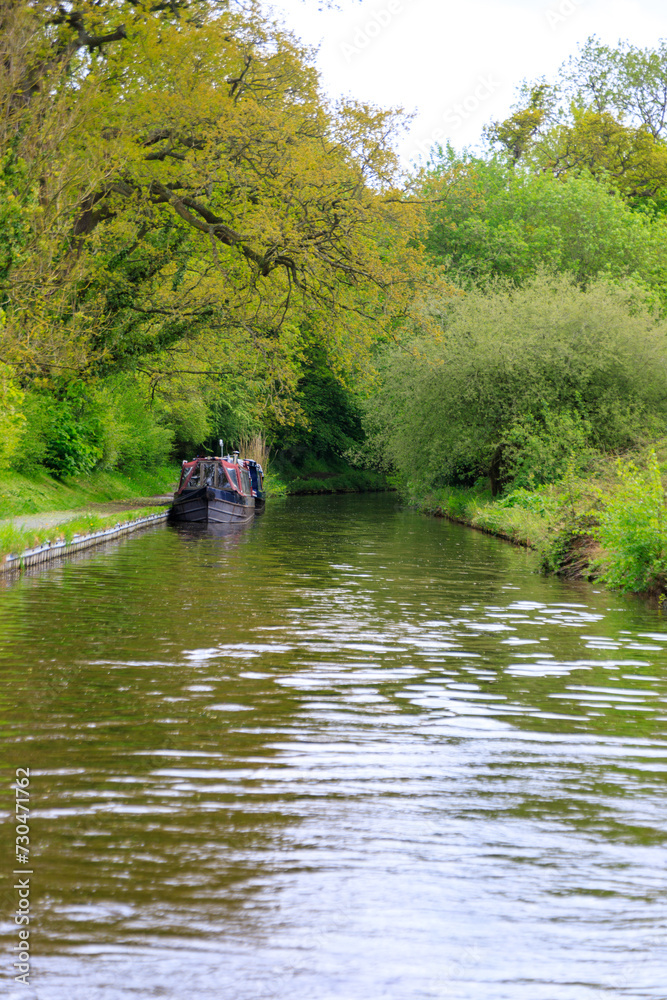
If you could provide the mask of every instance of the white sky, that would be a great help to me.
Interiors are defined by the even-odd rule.
[[[305,42],[319,47],[317,62],[326,91],[332,95],[345,94],[386,107],[400,106],[415,115],[408,135],[398,145],[406,165],[427,153],[434,142],[450,140],[455,147],[474,146],[480,141],[482,126],[490,120],[506,118],[521,80],[553,75],[563,61],[576,52],[578,44],[594,33],[604,42],[615,45],[622,38],[640,46],[654,46],[659,38],[667,36],[667,6],[657,0],[460,0],[339,0],[340,10],[317,11],[317,0],[269,0],[270,5]]]

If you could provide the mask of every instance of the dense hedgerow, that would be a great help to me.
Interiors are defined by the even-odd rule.
[[[382,388],[367,406],[367,424],[376,452],[407,481],[423,486],[470,485],[482,477],[490,479],[494,494],[509,485],[528,487],[557,480],[574,461],[577,471],[585,470],[596,454],[628,448],[663,430],[667,419],[667,324],[651,309],[642,291],[601,282],[582,289],[566,276],[538,276],[519,289],[498,283],[491,291],[475,291],[446,300],[434,309],[440,320],[441,334],[416,337],[409,345],[393,349],[384,360]]]

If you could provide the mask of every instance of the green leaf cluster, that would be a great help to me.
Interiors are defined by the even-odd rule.
[[[642,293],[597,281],[583,290],[568,276],[539,275],[518,289],[506,283],[443,300],[440,305],[440,336],[423,336],[390,352],[385,359],[382,389],[367,405],[368,424],[376,450],[400,472],[405,481],[429,486],[470,485],[480,477],[488,477],[494,494],[509,484],[527,487],[560,479],[572,457],[583,470],[595,452],[627,448],[664,428],[667,421],[667,325],[648,306]]]
[[[506,277],[518,285],[545,268],[570,274],[582,285],[601,275],[615,280],[636,279],[662,295],[667,284],[667,220],[635,212],[618,192],[610,189],[586,172],[557,179],[553,174],[511,170],[500,161],[458,156],[450,149],[437,159],[423,184],[423,193],[435,200],[429,212],[429,232],[424,244],[436,262],[446,262],[450,279],[463,288],[485,285],[497,277]]]
[[[601,579],[610,586],[625,592],[664,592],[667,585],[667,503],[659,465],[653,452],[645,468],[639,468],[636,464],[619,460],[617,468],[619,483],[612,495],[607,495],[597,516],[598,524],[593,533],[602,547],[603,553],[598,563]]]

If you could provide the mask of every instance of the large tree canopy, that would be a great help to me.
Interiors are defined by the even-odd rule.
[[[17,2],[4,8],[2,29],[0,223],[2,231],[0,357],[24,373],[47,379],[56,372],[107,373],[131,366],[145,372],[157,389],[177,373],[206,372],[215,378],[246,380],[255,406],[286,414],[304,353],[313,340],[324,345],[329,362],[342,378],[354,378],[365,370],[373,343],[400,325],[422,265],[411,240],[418,222],[415,208],[401,199],[390,141],[398,121],[396,114],[344,101],[332,108],[322,98],[308,51],[264,16],[259,3],[204,0],[78,0],[74,3]]]
[[[522,161],[531,166],[561,176],[585,170],[600,178],[607,178],[628,197],[637,200],[662,198],[667,184],[667,42],[660,40],[655,48],[641,49],[623,42],[615,48],[604,45],[592,36],[561,69],[554,82],[543,80],[522,85],[515,111],[507,120],[490,124],[487,135],[515,163]]]
[[[502,161],[458,155],[449,149],[433,159],[429,170],[420,178],[420,193],[432,202],[428,211],[429,231],[424,243],[436,261],[447,262],[451,279],[465,289],[503,277],[518,285],[542,269],[567,272],[582,285],[601,275],[617,280],[635,278],[663,295],[667,276],[664,250],[667,237],[665,219],[634,211],[619,193],[596,181],[587,171],[556,177],[551,173],[510,168]]]

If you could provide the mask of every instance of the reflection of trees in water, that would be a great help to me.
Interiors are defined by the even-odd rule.
[[[5,730],[6,745],[29,732],[25,753],[28,765],[42,772],[34,788],[44,815],[37,832],[41,881],[54,904],[42,918],[44,938],[85,942],[116,939],[121,925],[128,932],[171,928],[187,934],[201,922],[235,910],[248,895],[247,881],[262,879],[260,856],[294,819],[270,802],[256,805],[251,794],[263,780],[259,768],[271,768],[275,752],[268,746],[276,726],[292,725],[299,701],[263,676],[240,676],[259,659],[251,650],[234,649],[248,639],[250,576],[243,570],[244,527],[182,525],[128,541],[26,580],[3,595],[1,663],[10,729]],[[69,919],[84,898],[91,919]]]
[[[299,498],[276,504],[263,521],[244,526],[179,525],[129,539],[110,549],[25,580],[0,596],[0,655],[6,691],[6,742],[30,734],[25,763],[41,772],[34,787],[40,815],[34,829],[40,876],[51,906],[41,919],[45,953],[68,944],[129,941],[155,934],[214,935],[242,933],[256,941],[302,875],[324,870],[350,815],[363,831],[394,802],[402,818],[418,811],[418,835],[435,839],[458,824],[480,842],[518,843],[523,831],[562,826],[565,835],[652,845],[654,833],[632,808],[632,794],[645,803],[652,788],[639,789],[637,757],[610,763],[603,744],[593,757],[579,750],[641,732],[649,741],[655,734],[654,713],[618,712],[611,705],[573,711],[552,697],[575,685],[599,686],[620,683],[608,663],[625,657],[650,659],[650,654],[590,650],[585,636],[632,637],[656,624],[640,605],[533,575],[527,554],[481,534],[399,510],[390,496]],[[488,739],[456,710],[487,705],[490,738],[502,727],[503,740]],[[428,701],[432,694],[448,698],[459,685],[451,712]],[[349,914],[331,916],[329,927],[342,934]],[[507,646],[508,636],[540,640],[532,646]],[[506,631],[473,630],[496,622],[512,626]],[[443,644],[427,654],[426,641]],[[309,944],[320,946],[316,928]]]

